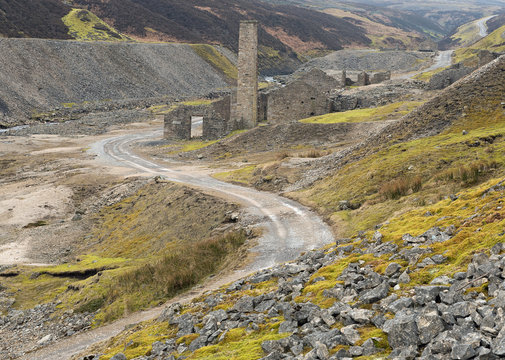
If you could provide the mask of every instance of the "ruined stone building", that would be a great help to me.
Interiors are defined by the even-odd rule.
[[[282,87],[274,89],[265,93],[260,98],[260,106],[263,110],[259,112],[265,117],[260,120],[265,120],[272,124],[276,124],[295,121],[312,116],[325,114],[331,111],[331,105],[328,99],[330,91],[341,86],[339,82],[334,78],[317,69],[314,69]]]
[[[186,140],[192,138],[193,119],[198,118],[203,122],[203,132],[202,137],[206,139],[213,139],[221,137],[234,130],[241,129],[248,129],[257,126],[258,116],[258,33],[258,22],[253,20],[247,20],[240,23],[237,90],[230,95],[206,105],[177,105],[165,116],[164,125],[164,138],[171,139],[181,139]]]
[[[253,20],[247,20],[240,23],[237,88],[228,95],[216,101],[204,105],[178,104],[170,112],[165,115],[164,137],[168,139],[190,139],[196,123],[203,124],[203,132],[198,135],[206,139],[214,139],[222,137],[232,131],[240,129],[250,129],[256,127],[259,121],[266,121],[271,124],[277,124],[297,121],[308,117],[326,114],[335,111],[334,101],[330,95],[332,90],[344,87],[349,84],[366,85],[377,83],[390,79],[391,72],[376,73],[371,77],[366,71],[359,74],[357,83],[351,81],[346,75],[346,71],[341,71],[338,77],[329,76],[324,71],[317,69],[295,75],[287,84],[268,89],[258,94],[258,22]]]

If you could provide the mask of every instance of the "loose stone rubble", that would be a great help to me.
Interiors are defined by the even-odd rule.
[[[475,254],[466,272],[456,272],[453,277],[441,276],[433,279],[429,285],[416,286],[409,292],[398,295],[393,290],[400,290],[402,284],[410,282],[409,271],[433,264],[440,264],[447,260],[443,255],[431,255],[430,244],[447,241],[455,235],[455,227],[444,228],[435,227],[418,236],[404,234],[402,250],[393,242],[385,242],[379,230],[369,239],[359,238],[351,244],[349,239],[341,239],[333,249],[308,252],[293,262],[267,269],[232,284],[223,292],[212,293],[203,298],[202,302],[190,305],[199,308],[199,312],[184,312],[181,304],[174,304],[166,308],[158,320],[178,327],[177,336],[163,342],[154,342],[150,355],[135,358],[140,360],[185,358],[183,353],[221,342],[232,329],[245,328],[248,333],[256,331],[276,317],[283,319],[278,328],[278,333],[288,333],[284,339],[264,341],[261,346],[266,360],[288,359],[307,360],[348,359],[361,356],[371,356],[392,349],[389,359],[499,359],[505,355],[505,255],[500,254],[505,248],[505,244],[499,243],[490,249],[491,257],[481,253]],[[304,287],[327,279],[323,277],[310,278],[321,267],[336,263],[349,254],[389,255],[390,262],[382,275],[362,261],[349,264],[337,279],[334,287],[324,291],[324,297],[336,299],[332,307],[324,308],[310,302],[294,302]],[[229,302],[235,292],[253,289],[266,281],[274,281],[279,286],[276,290],[256,296],[242,296],[230,308],[213,310],[217,306]],[[376,337],[364,338],[361,330],[375,327],[387,335],[387,340]],[[188,334],[197,334],[189,344],[178,339]],[[489,297],[473,289],[486,285]],[[407,268],[401,266],[395,259],[402,259],[410,263]],[[113,359],[126,359],[120,352]],[[85,359],[99,359],[98,354]]]
[[[0,353],[0,359],[13,359],[18,357],[29,351],[45,346],[58,340],[90,328],[93,318],[95,314],[87,313],[75,313],[71,310],[55,316],[57,303],[50,303],[35,306],[33,309],[23,310],[16,310],[11,308],[14,300],[9,301],[9,298],[3,297],[0,288],[0,311],[7,310],[5,317],[0,315]]]

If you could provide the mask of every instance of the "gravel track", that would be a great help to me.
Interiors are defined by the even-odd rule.
[[[164,179],[196,187],[210,194],[232,200],[241,204],[249,215],[262,219],[258,225],[262,228],[263,232],[256,246],[251,249],[252,261],[240,270],[224,276],[218,276],[209,281],[203,286],[198,287],[168,302],[186,302],[206,291],[213,290],[224,284],[238,279],[258,270],[294,259],[302,252],[329,244],[335,240],[329,228],[315,213],[293,201],[276,195],[219,181],[209,176],[208,170],[198,169],[191,167],[168,168],[136,155],[132,150],[132,145],[138,141],[161,136],[159,131],[137,134],[128,134],[105,139],[93,144],[90,151],[98,156],[99,161],[111,167],[125,167],[130,169],[131,174],[144,174],[159,175]],[[28,360],[56,360],[67,359],[92,345],[115,336],[127,326],[158,317],[164,307],[157,307],[147,311],[135,313],[108,325],[64,339],[52,345],[29,354],[22,358]]]

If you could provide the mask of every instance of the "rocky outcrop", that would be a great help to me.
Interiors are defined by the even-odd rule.
[[[435,227],[418,236],[404,234],[402,246],[384,240],[379,230],[369,238],[356,238],[351,245],[348,239],[340,239],[337,246],[327,251],[319,250],[306,253],[293,262],[267,269],[231,284],[223,291],[209,294],[191,307],[201,311],[188,311],[179,304],[174,304],[166,308],[158,320],[176,327],[177,331],[175,338],[153,344],[151,353],[136,360],[168,359],[223,341],[231,330],[241,328],[251,332],[256,331],[278,317],[282,319],[277,331],[287,336],[279,340],[264,340],[261,345],[265,359],[321,360],[351,358],[390,351],[389,359],[498,359],[505,355],[505,254],[505,244],[499,243],[490,250],[491,256],[480,253],[474,255],[466,272],[456,272],[453,277],[441,276],[434,279],[428,284],[414,286],[410,292],[397,293],[401,284],[410,282],[409,269],[447,262],[443,256],[433,255],[429,245],[450,240],[455,235],[455,227],[443,228]],[[327,278],[313,276],[318,269],[338,262],[352,254],[373,254],[375,258],[387,256],[390,262],[382,275],[362,261],[349,263],[337,278],[334,286],[324,290],[323,297],[335,300],[330,307],[322,307],[311,301],[294,300],[302,294],[303,289]],[[253,291],[257,285],[269,281],[277,284],[276,289],[256,296],[245,295],[237,299],[235,293],[242,291]],[[364,329],[374,329],[387,335],[387,346],[376,337],[367,335]],[[465,291],[488,283],[488,297],[481,292]],[[185,342],[181,337],[191,335],[192,342]],[[331,355],[330,349],[340,349]]]

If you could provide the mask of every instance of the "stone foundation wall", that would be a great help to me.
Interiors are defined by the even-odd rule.
[[[460,66],[457,64],[450,68],[443,71],[432,76],[428,84],[428,89],[435,90],[443,89],[453,84],[453,83],[466,76],[475,70],[475,68]]]
[[[199,116],[203,117],[203,139],[217,139],[226,135],[231,131],[229,122],[230,116],[230,97],[226,97],[207,105],[180,105],[165,115],[164,122],[164,138],[171,140],[187,140],[191,139],[192,127],[191,121],[192,117]]]
[[[372,83],[370,84],[378,84],[391,79],[391,73],[390,71],[387,71],[383,72],[378,72],[373,74],[370,82]]]
[[[327,93],[321,91],[306,83],[301,81],[296,81],[269,94],[267,104],[267,118],[269,123],[276,124],[290,122],[313,116],[329,113],[331,108]]]

